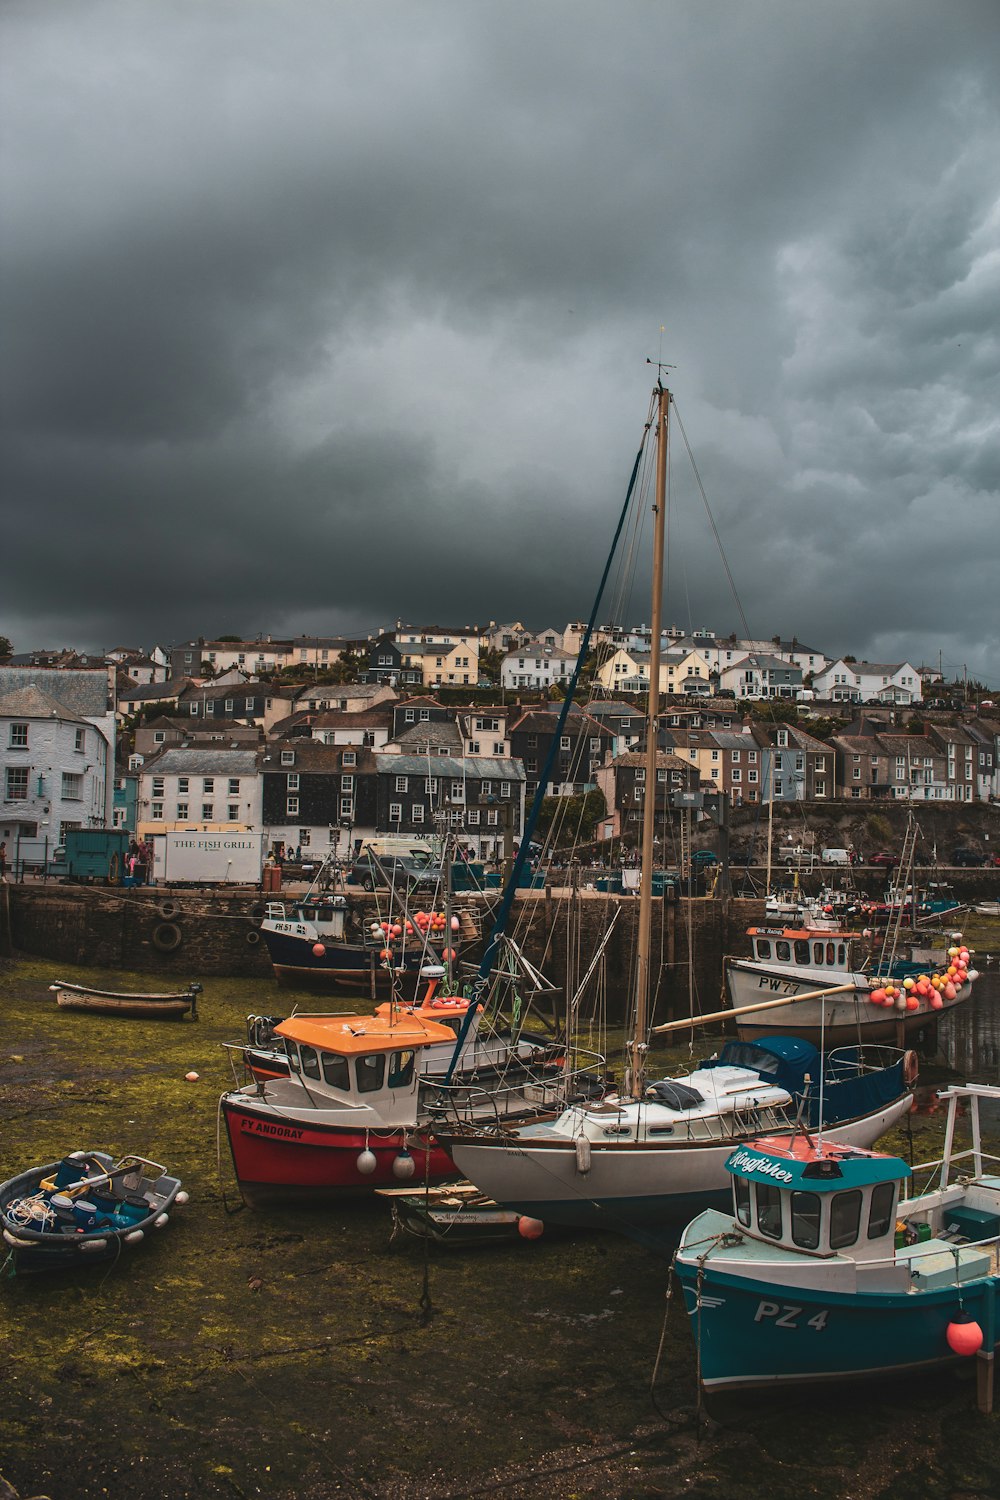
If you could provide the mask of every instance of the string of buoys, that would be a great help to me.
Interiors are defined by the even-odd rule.
[[[941,1010],[946,1002],[955,1000],[961,987],[967,982],[972,953],[967,946],[958,943],[947,950],[949,964],[943,973],[921,974],[904,978],[899,984],[874,981],[868,998],[873,1005],[896,1009],[901,1012],[913,1012],[919,1010],[923,1001],[932,1010]]]

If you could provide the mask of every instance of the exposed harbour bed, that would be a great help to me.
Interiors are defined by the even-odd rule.
[[[198,1023],[121,1020],[58,1011],[47,987],[56,977],[121,989],[148,989],[148,977],[29,960],[5,965],[0,977],[0,1177],[77,1149],[135,1150],[176,1170],[192,1198],[161,1235],[116,1265],[43,1278],[4,1275],[0,1289],[5,1394],[0,1411],[0,1472],[23,1496],[80,1497],[326,1497],[589,1496],[890,1497],[894,1500],[972,1500],[1000,1493],[1000,1417],[976,1414],[972,1366],[895,1387],[771,1398],[706,1425],[697,1409],[694,1351],[678,1295],[671,1302],[657,1389],[649,1391],[665,1310],[667,1263],[626,1240],[609,1236],[551,1237],[484,1250],[424,1254],[418,1245],[389,1248],[390,1220],[381,1202],[352,1202],[328,1211],[242,1211],[224,1140],[217,1164],[216,1104],[233,1077],[221,1042],[241,1037],[245,1013],[318,1007],[266,980],[206,979]],[[917,1114],[886,1145],[924,1161],[939,1152],[940,1116]],[[924,1072],[930,1084],[949,1076],[940,1065]],[[685,1060],[687,1047],[659,1055],[664,1062]]]

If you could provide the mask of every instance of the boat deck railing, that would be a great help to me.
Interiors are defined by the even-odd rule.
[[[513,1072],[504,1080],[486,1085],[473,1083],[427,1084],[424,1105],[437,1122],[460,1126],[474,1124],[477,1129],[500,1133],[504,1130],[506,1121],[532,1112],[549,1113],[560,1110],[565,1103],[577,1099],[599,1097],[606,1089],[605,1070],[607,1061],[599,1054],[582,1053],[593,1060],[567,1073],[553,1068]]]

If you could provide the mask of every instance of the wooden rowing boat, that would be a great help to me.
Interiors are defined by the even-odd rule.
[[[49,986],[59,1008],[91,1011],[131,1018],[180,1018],[190,1011],[191,1019],[198,1020],[197,999],[203,987],[193,981],[184,992],[153,993],[114,992],[58,981]]]

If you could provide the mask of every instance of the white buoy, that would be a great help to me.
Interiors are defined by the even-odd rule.
[[[393,1175],[399,1180],[408,1180],[412,1178],[415,1172],[415,1164],[411,1155],[405,1148],[394,1160],[392,1166]]]
[[[164,1212],[156,1217],[153,1222],[153,1227],[159,1229],[164,1227],[168,1222],[168,1214]]]
[[[127,1243],[139,1243],[144,1237],[144,1231],[141,1229],[135,1229],[125,1234],[124,1238]]]
[[[586,1137],[577,1137],[575,1144],[576,1154],[576,1167],[578,1172],[584,1175],[590,1172],[591,1166],[591,1141]]]
[[[375,1171],[377,1164],[377,1159],[374,1153],[367,1146],[357,1157],[356,1164],[358,1171],[364,1175],[370,1175]]]
[[[199,1080],[199,1074],[194,1071],[189,1071],[185,1076],[185,1080],[191,1082]]]
[[[176,1195],[174,1200],[177,1205],[185,1205],[189,1200],[189,1195],[185,1190],[180,1190]]]

